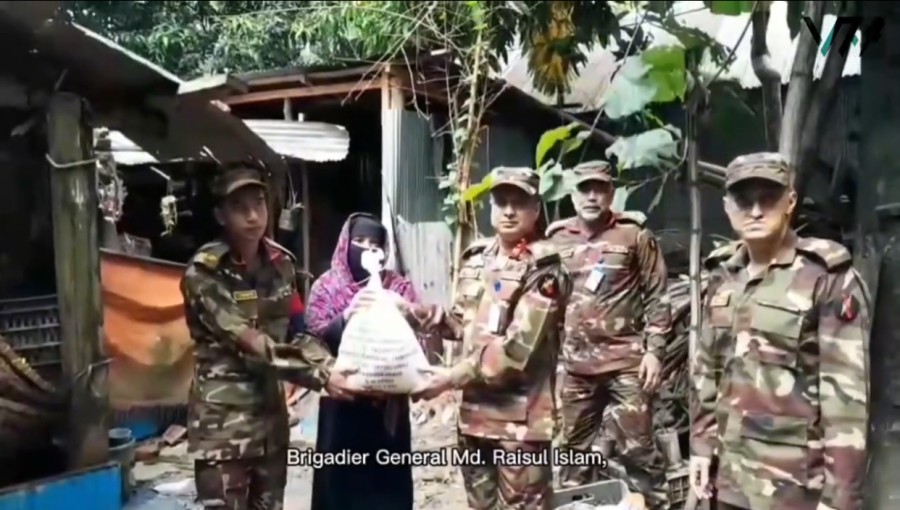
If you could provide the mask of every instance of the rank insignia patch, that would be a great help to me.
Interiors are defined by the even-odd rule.
[[[551,275],[544,275],[538,283],[538,292],[544,297],[549,298],[553,298],[557,295],[558,291],[556,278]]]
[[[838,317],[845,322],[850,322],[857,318],[860,310],[859,307],[859,302],[856,297],[851,294],[847,294],[842,297],[837,306],[838,312]]]

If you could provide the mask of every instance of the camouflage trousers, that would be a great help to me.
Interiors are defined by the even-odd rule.
[[[631,489],[644,495],[649,508],[665,508],[668,503],[668,488],[665,459],[655,444],[652,422],[652,398],[643,391],[636,369],[597,375],[578,375],[566,373],[561,391],[563,424],[563,447],[578,451],[591,451],[602,430],[614,440],[618,459],[627,473],[626,481]],[[599,474],[595,466],[564,467],[561,471],[561,483],[563,487],[574,487],[597,481]],[[605,411],[610,414],[604,431],[604,419]]]
[[[552,468],[550,464],[538,466],[523,466],[495,465],[493,461],[493,452],[498,450],[536,452],[550,449],[551,441],[529,442],[498,440],[458,434],[458,448],[473,451],[480,451],[484,465],[470,466],[461,466],[469,507],[475,510],[550,510],[552,502]]]
[[[195,481],[199,501],[205,510],[283,510],[283,503],[287,472],[287,449],[278,453],[256,458],[221,461],[195,460]]]

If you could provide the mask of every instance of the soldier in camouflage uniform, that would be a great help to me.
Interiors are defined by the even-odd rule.
[[[463,253],[455,302],[449,310],[419,305],[406,305],[413,324],[438,333],[444,338],[463,341],[465,358],[447,372],[433,376],[430,387],[419,396],[431,398],[450,388],[463,389],[458,424],[459,448],[481,452],[487,465],[461,466],[470,507],[474,509],[550,509],[552,494],[552,461],[549,451],[556,424],[555,377],[565,301],[570,290],[568,278],[552,245],[538,240],[537,223],[540,214],[539,177],[533,170],[526,168],[500,168],[495,170],[492,188],[492,222],[496,236],[474,242]],[[495,451],[512,453],[548,451],[548,462],[535,466],[494,463]]]
[[[714,250],[705,263],[711,280],[704,301],[702,331],[693,362],[694,391],[692,400],[691,479],[699,498],[715,498],[714,508],[774,510],[859,510],[862,506],[862,490],[866,469],[866,442],[868,423],[868,295],[861,279],[851,264],[851,255],[842,245],[828,240],[798,237],[788,226],[796,201],[791,168],[783,157],[770,152],[738,157],[726,169],[725,209],[741,240]]]
[[[667,291],[667,268],[655,237],[643,224],[642,218],[613,213],[609,208],[613,194],[610,165],[602,161],[581,163],[573,169],[576,187],[572,197],[578,216],[551,224],[546,236],[560,247],[563,260],[573,279],[573,293],[566,311],[563,362],[566,372],[562,393],[564,425],[564,447],[578,451],[590,451],[601,428],[606,406],[611,405],[608,427],[616,443],[619,458],[627,472],[629,485],[646,496],[651,507],[664,507],[668,499],[664,458],[656,446],[653,433],[651,397],[659,382],[660,367],[672,323]],[[577,486],[593,481],[598,475],[591,466],[576,466],[561,469],[562,486]]]
[[[189,401],[188,437],[191,450],[196,452],[195,475],[198,498],[207,510],[281,510],[286,479],[286,457],[288,442],[288,419],[282,383],[275,377],[281,376],[314,389],[326,388],[340,395],[346,379],[330,370],[333,362],[326,348],[315,339],[300,332],[294,338],[299,360],[293,360],[293,369],[277,370],[279,360],[274,354],[287,335],[291,301],[296,293],[294,259],[290,251],[263,237],[268,218],[265,186],[255,170],[243,167],[225,170],[214,187],[220,203],[215,212],[224,232],[223,237],[200,248],[189,263],[181,284],[186,310],[186,320],[195,344],[195,373]]]

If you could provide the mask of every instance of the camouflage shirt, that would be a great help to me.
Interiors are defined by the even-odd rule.
[[[555,379],[564,307],[570,288],[569,279],[552,245],[544,241],[523,245],[511,257],[499,257],[496,239],[477,241],[464,252],[454,304],[447,312],[433,307],[417,312],[422,324],[436,329],[443,338],[463,341],[465,357],[450,370],[454,381],[463,391],[458,427],[462,434],[510,441],[548,441],[552,439],[556,422]]]
[[[566,311],[563,361],[568,371],[579,374],[596,374],[638,366],[644,353],[650,352],[663,359],[667,338],[671,328],[671,314],[667,288],[667,269],[656,239],[636,217],[616,214],[611,217],[609,225],[594,236],[577,218],[555,222],[547,229],[547,237],[560,247],[563,260],[573,279],[572,296]]]
[[[287,335],[291,302],[295,287],[293,256],[284,248],[269,240],[264,240],[266,256],[256,274],[249,274],[229,256],[229,246],[223,242],[213,242],[202,246],[189,263],[181,284],[186,310],[186,319],[195,347],[195,375],[190,397],[189,436],[191,447],[210,460],[248,458],[263,455],[274,439],[286,443],[286,409],[282,386],[276,378],[276,371],[270,364],[272,346],[285,341]],[[302,383],[317,390],[325,383],[332,360],[326,348],[314,338],[301,333],[293,339],[303,357]],[[256,339],[255,347],[247,339]]]
[[[868,385],[867,340],[869,324],[868,296],[859,275],[852,269],[849,251],[835,242],[811,238],[799,238],[791,234],[786,245],[763,274],[749,278],[746,249],[740,242],[715,250],[705,263],[710,271],[710,285],[704,300],[703,327],[695,355],[691,445],[693,456],[718,456],[719,465],[716,483],[720,501],[756,510],[779,508],[859,510],[863,501],[861,492],[866,470],[866,452]]]

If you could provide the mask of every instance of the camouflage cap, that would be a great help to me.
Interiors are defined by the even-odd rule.
[[[792,172],[790,164],[781,154],[772,152],[762,152],[743,155],[736,158],[726,167],[725,187],[728,188],[740,182],[750,179],[761,179],[776,183],[786,187],[791,186]]]
[[[608,162],[600,160],[582,162],[575,166],[572,170],[574,177],[574,184],[578,185],[585,182],[594,181],[608,183],[612,183],[611,166]]]
[[[527,167],[497,167],[492,171],[493,181],[491,184],[491,190],[503,185],[514,186],[524,191],[530,195],[537,195],[540,183],[540,177],[536,171]]]
[[[217,176],[213,187],[215,195],[220,198],[224,198],[239,189],[248,186],[258,186],[264,188],[268,188],[261,177],[260,172],[253,168],[246,166],[238,166],[225,169],[222,173]]]

